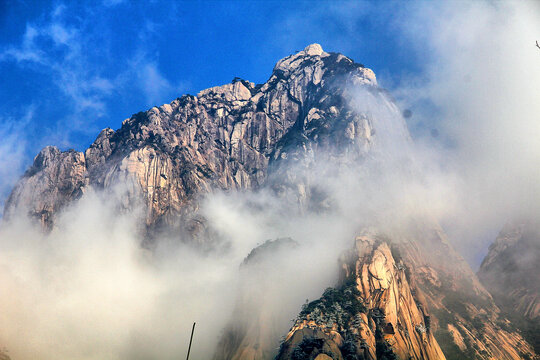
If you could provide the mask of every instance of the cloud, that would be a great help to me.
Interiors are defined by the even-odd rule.
[[[417,149],[414,155],[432,181],[438,180],[432,185],[444,187],[445,199],[431,199],[439,204],[439,218],[454,244],[473,266],[478,265],[488,245],[505,223],[516,217],[535,217],[540,199],[540,175],[537,164],[540,159],[540,146],[537,141],[540,130],[538,119],[540,91],[540,50],[534,45],[540,35],[540,5],[533,2],[495,2],[481,1],[466,3],[416,1],[404,3],[388,2],[382,4],[341,2],[336,4],[322,3],[311,7],[304,13],[299,10],[292,11],[276,28],[278,42],[285,47],[300,47],[307,41],[320,41],[323,45],[332,44],[339,52],[363,53],[371,57],[369,46],[377,46],[383,40],[391,56],[402,53],[408,57],[401,59],[391,74],[378,74],[379,82],[388,87],[402,109],[413,110],[407,121]],[[415,66],[398,66],[409,62],[411,58]],[[445,208],[443,201],[452,205]]]
[[[148,19],[143,20],[145,25],[138,30],[139,41],[133,44],[132,48],[128,48],[119,56],[111,41],[116,31],[112,24],[104,23],[100,17],[110,10],[98,5],[86,5],[78,6],[59,3],[43,16],[27,23],[20,42],[9,45],[0,50],[0,62],[12,62],[32,76],[36,72],[47,77],[59,92],[63,106],[63,116],[56,121],[56,134],[50,135],[50,140],[71,144],[71,133],[75,132],[93,134],[97,131],[96,124],[100,118],[107,117],[110,110],[118,101],[118,94],[124,94],[129,91],[135,96],[143,96],[147,107],[166,102],[178,96],[185,87],[182,82],[172,83],[159,68],[159,55],[152,42],[156,35],[156,28],[160,25]],[[50,101],[46,99],[36,99],[36,103]],[[120,2],[114,1],[106,5],[114,6]]]
[[[59,358],[82,359],[153,358],[172,359],[184,354],[189,340],[189,330],[193,321],[199,322],[192,355],[198,358],[210,358],[212,350],[208,348],[216,341],[225,319],[232,310],[232,302],[235,285],[233,275],[238,271],[237,257],[205,256],[180,243],[162,242],[168,248],[151,253],[140,246],[141,239],[137,233],[138,213],[134,212],[119,214],[112,197],[89,192],[83,199],[61,215],[57,226],[50,235],[45,235],[21,218],[10,224],[5,224],[0,231],[0,289],[5,296],[0,297],[2,328],[0,332],[0,341],[8,346],[11,357],[21,359],[52,359]]]
[[[98,115],[104,111],[105,105],[105,96],[111,93],[113,80],[102,77],[95,65],[90,64],[84,52],[87,45],[87,41],[81,28],[73,25],[68,25],[65,21],[65,6],[59,5],[53,9],[48,20],[34,23],[27,23],[26,29],[21,44],[5,48],[0,55],[0,61],[15,61],[22,67],[30,67],[44,73],[48,74],[56,86],[70,99],[73,109],[76,114],[88,109],[92,110]]]
[[[130,71],[124,75],[126,77],[138,79],[136,84],[144,96],[146,103],[150,106],[157,105],[161,105],[164,99],[169,99],[182,93],[187,87],[184,83],[172,84],[163,74],[159,69],[156,61],[152,61],[144,54],[142,54],[134,60],[130,62]]]
[[[259,295],[264,296],[268,312],[274,317],[280,336],[289,329],[290,321],[306,298],[316,298],[324,287],[332,285],[337,275],[336,258],[345,243],[350,244],[349,227],[327,225],[338,218],[299,216],[283,217],[284,204],[268,193],[218,193],[207,198],[202,204],[202,212],[229,245],[220,251],[204,253],[179,241],[176,234],[163,235],[154,251],[147,250],[140,246],[142,239],[138,231],[142,212],[136,209],[126,212],[117,211],[123,200],[115,196],[123,191],[102,193],[89,190],[79,202],[71,205],[60,214],[55,229],[47,236],[26,219],[20,217],[0,227],[0,292],[10,295],[0,297],[1,343],[6,345],[12,358],[23,359],[116,359],[120,358],[141,359],[155,358],[175,359],[186,354],[192,322],[197,322],[192,353],[193,358],[211,359],[222,331],[231,319],[241,280],[244,285],[257,283],[263,278],[267,280]],[[256,271],[240,273],[239,266],[252,248],[270,238],[288,233],[299,242],[301,249],[267,255],[264,266]]]
[[[32,157],[41,147],[52,144],[64,148],[81,146],[81,136],[90,142],[100,128],[106,125],[111,126],[110,121],[119,121],[107,118],[116,111],[118,103],[126,93],[142,104],[141,108],[162,104],[178,96],[187,87],[183,81],[173,82],[159,69],[159,53],[154,50],[153,41],[161,24],[146,19],[143,27],[136,30],[139,40],[120,57],[111,55],[118,51],[110,40],[113,36],[113,26],[100,18],[112,10],[95,5],[80,5],[58,3],[46,13],[27,22],[20,39],[16,39],[11,43],[0,48],[0,62],[13,65],[20,70],[25,83],[32,78],[32,93],[25,94],[26,103],[20,102],[5,110],[2,121],[6,122],[1,129],[4,140],[2,147],[6,159],[15,159],[16,152],[19,164],[28,164]],[[5,166],[0,171],[10,175],[1,183],[6,189],[0,191],[2,203],[15,179],[25,170],[19,166]],[[11,122],[27,109],[30,109],[44,120],[37,124],[36,116],[26,123],[27,131]],[[20,144],[28,144],[27,151],[20,150]]]
[[[161,105],[165,99],[171,99],[176,97],[188,88],[187,84],[181,81],[175,84],[165,77],[165,76],[159,68],[159,51],[155,50],[152,43],[158,35],[160,31],[167,31],[163,24],[155,22],[149,19],[145,19],[144,24],[137,33],[138,43],[136,53],[128,63],[128,67],[124,74],[120,74],[121,82],[127,83],[136,80],[134,85],[140,90],[143,95],[148,106]]]
[[[450,145],[441,149],[447,170],[459,177],[460,185],[453,196],[460,205],[460,209],[443,220],[445,227],[458,247],[473,263],[477,263],[487,244],[493,241],[493,234],[500,230],[506,222],[522,216],[536,218],[540,201],[540,171],[537,165],[540,160],[540,124],[537,117],[540,112],[540,53],[534,45],[540,31],[540,25],[537,20],[540,13],[540,5],[531,2],[493,3],[487,2],[472,2],[456,7],[449,3],[416,3],[407,9],[407,15],[399,18],[400,26],[406,39],[425,53],[424,73],[409,82],[405,81],[394,91],[407,105],[416,109],[424,127],[430,125],[417,141],[433,144],[437,142],[429,136],[432,127],[438,128]]]
[[[411,219],[425,216],[442,222],[453,241],[473,263],[507,220],[517,215],[536,216],[540,199],[538,98],[540,61],[534,39],[539,34],[537,4],[477,2],[456,7],[451,3],[415,3],[402,8],[392,25],[403,40],[425,55],[425,66],[420,74],[409,74],[394,90],[402,106],[413,110],[412,120],[429,131],[416,131],[413,142],[406,135],[399,109],[363,92],[352,93],[352,102],[357,111],[372,115],[380,148],[362,166],[334,167],[335,161],[324,161],[321,168],[310,168],[312,184],[332,196],[331,208],[302,214],[291,211],[290,204],[263,189],[256,193],[216,193],[204,200],[201,212],[229,245],[224,252],[203,254],[171,237],[162,239],[154,254],[140,247],[141,238],[137,231],[138,211],[119,215],[113,199],[91,191],[61,214],[56,230],[45,236],[21,219],[0,229],[0,293],[10,295],[0,297],[0,341],[8,346],[14,358],[56,358],[89,359],[129,358],[177,358],[185,353],[192,321],[197,321],[193,358],[209,358],[225,324],[230,319],[240,276],[237,268],[250,249],[266,240],[289,235],[300,244],[301,252],[269,259],[272,266],[264,276],[275,279],[267,297],[280,312],[280,327],[287,328],[286,316],[296,313],[306,297],[316,297],[335,280],[337,255],[349,246],[360,228],[374,224],[390,231]],[[80,50],[75,42],[81,34],[60,21],[60,28],[28,26],[22,45],[3,54],[19,62],[48,63],[39,42],[48,40],[68,58]],[[146,89],[147,101],[157,101],[158,97],[175,87],[165,78],[150,51],[141,51],[126,74],[140,74],[136,85]],[[98,76],[82,76],[89,84],[86,91],[113,92],[118,81]],[[16,137],[8,138],[0,159],[17,159]],[[73,98],[82,91],[76,85],[69,94]],[[433,129],[439,129],[440,137],[432,137]],[[12,164],[0,164],[0,169],[8,169]],[[294,174],[304,169],[290,168]]]
[[[424,201],[425,187],[412,188],[418,178],[403,181],[410,172],[409,164],[396,159],[395,153],[388,159],[384,148],[392,144],[401,155],[404,146],[412,146],[405,133],[398,130],[376,143],[381,146],[368,161],[358,164],[354,156],[343,155],[340,161],[324,161],[327,152],[313,155],[324,160],[306,168],[303,163],[288,166],[286,170],[306,177],[306,185],[323,189],[331,205],[315,209],[297,209],[294,197],[278,196],[268,187],[251,192],[213,192],[202,201],[200,210],[222,243],[218,250],[204,253],[179,239],[177,234],[163,234],[153,252],[141,247],[142,237],[138,231],[144,211],[136,208],[128,212],[119,212],[123,183],[117,191],[98,192],[88,188],[82,199],[66,208],[60,215],[51,234],[44,235],[24,218],[17,218],[0,228],[0,292],[11,296],[0,298],[0,323],[0,341],[8,347],[12,357],[20,359],[47,358],[89,359],[150,358],[174,359],[186,353],[191,323],[197,321],[193,358],[210,359],[222,331],[230,320],[238,321],[233,312],[240,285],[247,286],[247,292],[256,308],[262,307],[274,331],[265,340],[274,348],[305,300],[319,297],[323,289],[334,284],[338,274],[337,259],[342,252],[352,246],[354,237],[362,227],[375,224],[388,229],[418,214],[411,211]],[[373,117],[373,125],[376,129],[403,128],[403,120],[397,108],[387,102],[385,96],[374,96],[369,92],[351,92],[357,111]],[[289,251],[267,254],[260,265],[240,272],[240,265],[251,249],[266,240],[291,236],[299,245]]]
[[[26,156],[25,152],[28,145],[24,133],[24,128],[34,117],[34,107],[30,106],[22,116],[16,119],[3,117],[0,117],[0,139],[3,139],[0,143],[0,222],[4,208],[4,202],[18,179],[26,163]]]

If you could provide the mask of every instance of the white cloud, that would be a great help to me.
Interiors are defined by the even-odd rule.
[[[176,96],[184,91],[186,87],[181,83],[174,85],[161,73],[156,62],[149,61],[143,58],[130,64],[132,65],[131,72],[137,79],[137,84],[144,95],[148,106],[159,105],[166,99],[170,99],[172,96]]]
[[[278,296],[281,314],[294,314],[305,297],[317,296],[320,287],[332,283],[337,254],[351,244],[352,237],[361,225],[377,222],[387,227],[409,217],[429,215],[442,221],[457,246],[467,247],[470,261],[491,238],[484,238],[515,214],[537,215],[540,202],[540,144],[539,106],[540,60],[533,40],[540,34],[537,6],[532,3],[481,3],[442,4],[414,3],[401,12],[394,25],[410,44],[421,43],[418,51],[426,51],[426,67],[420,77],[396,90],[403,102],[419,109],[415,116],[425,115],[424,124],[435,124],[454,146],[433,145],[439,139],[421,138],[416,146],[402,141],[400,113],[369,102],[365,94],[358,94],[357,110],[375,112],[380,125],[392,131],[382,146],[394,146],[389,166],[367,162],[365,168],[322,172],[335,176],[314,176],[315,182],[332,193],[338,206],[335,213],[291,217],[284,205],[263,193],[217,194],[203,203],[203,212],[225,239],[232,241],[229,253],[201,256],[188,247],[165,241],[152,256],[138,246],[137,215],[118,215],[113,201],[92,193],[61,216],[57,228],[47,239],[25,223],[13,224],[0,230],[0,292],[11,296],[1,297],[0,337],[16,358],[175,358],[185,353],[192,321],[199,323],[194,354],[207,359],[232,309],[240,261],[253,246],[269,238],[291,236],[301,244],[311,244],[303,256],[276,259],[273,277],[288,280],[280,271],[292,271],[298,277],[275,285],[288,299]],[[28,27],[21,47],[4,53],[17,61],[48,62],[37,42],[44,36],[69,53],[76,54],[79,33],[59,22],[63,29]],[[123,76],[133,75],[149,101],[156,102],[175,88],[160,71],[156,60],[143,50]],[[82,77],[58,72],[66,92],[85,108],[85,92],[113,93],[120,80],[82,73]],[[6,169],[17,166],[17,136],[11,136],[0,149],[0,176],[10,176]],[[395,154],[405,153],[410,144],[413,162],[395,162]],[[439,110],[435,113],[422,107],[425,100]],[[435,122],[428,117],[436,115],[441,117]]]
[[[533,2],[472,2],[461,3],[459,7],[452,3],[417,3],[399,18],[401,28],[407,39],[425,53],[425,71],[420,78],[409,84],[403,82],[397,93],[410,105],[416,106],[425,117],[423,122],[437,127],[453,146],[445,150],[446,167],[460,178],[461,185],[454,195],[460,205],[460,210],[443,220],[455,244],[475,263],[496,232],[508,221],[522,216],[537,218],[540,201],[540,169],[537,165],[540,161],[540,123],[537,118],[540,113],[540,52],[535,46],[535,41],[540,35],[540,5]],[[439,110],[435,113],[422,109],[422,102],[427,102]],[[437,116],[434,122],[426,116]]]
[[[135,89],[144,96],[148,105],[167,102],[178,96],[184,87],[182,83],[172,84],[158,68],[157,53],[150,56],[152,47],[149,36],[155,32],[155,24],[147,19],[140,33],[140,40],[137,44],[134,57],[127,54],[122,59],[110,59],[102,56],[109,51],[107,43],[96,43],[103,35],[94,31],[96,9],[84,8],[88,16],[73,17],[73,9],[62,3],[53,8],[49,14],[42,19],[27,23],[25,32],[20,43],[0,49],[0,62],[13,61],[22,68],[31,72],[38,71],[48,76],[56,87],[69,101],[64,107],[65,115],[58,123],[60,133],[57,137],[69,137],[65,132],[76,131],[94,132],[99,130],[90,125],[99,117],[106,116],[108,103],[113,103],[113,96],[121,92]],[[120,66],[120,72],[111,75],[109,67],[118,68],[118,61],[125,62],[125,66]],[[111,1],[108,5],[118,5],[119,1]],[[106,28],[98,31],[112,31]]]
[[[17,119],[2,117],[0,119],[0,139],[2,139],[0,143],[0,222],[4,208],[4,203],[23,170],[23,168],[26,164],[26,158],[25,151],[27,146],[27,142],[24,133],[25,126],[34,119],[34,106],[29,106],[24,115]]]
[[[105,81],[96,66],[89,63],[84,53],[83,46],[87,43],[81,30],[64,22],[64,9],[59,6],[54,9],[50,20],[42,23],[28,23],[20,45],[9,47],[3,50],[0,56],[0,60],[5,61],[15,60],[22,68],[31,65],[37,65],[39,70],[49,75],[54,84],[71,100],[74,113],[77,114],[86,109],[92,109],[99,115],[104,110],[104,95],[110,93],[111,85],[107,86],[108,92],[104,92],[103,82]],[[113,80],[106,80],[111,84]]]
[[[392,37],[394,45],[415,59],[416,67],[413,73],[398,67],[392,75],[383,74],[381,83],[387,85],[403,107],[413,109],[413,117],[408,121],[418,146],[423,148],[421,156],[433,167],[439,167],[436,177],[441,184],[445,183],[453,188],[445,191],[447,199],[431,199],[440,205],[445,201],[454,204],[446,208],[439,206],[439,217],[454,243],[474,266],[479,262],[493,236],[513,217],[536,216],[540,202],[540,155],[540,123],[537,118],[540,111],[540,51],[534,44],[540,37],[540,4],[533,2],[417,2],[372,4],[343,2],[335,4],[322,3],[311,8],[306,15],[294,12],[276,27],[278,42],[289,48],[300,45],[315,34],[321,35],[321,44],[325,39],[347,55],[347,49],[357,50],[368,44],[378,44],[370,36]],[[358,33],[366,23],[382,30],[376,33]],[[325,30],[334,23],[332,30]]]
[[[204,257],[187,247],[177,243],[165,251],[152,254],[140,246],[140,238],[137,233],[138,213],[118,214],[113,197],[102,197],[98,194],[88,193],[83,199],[61,215],[56,229],[49,235],[44,235],[21,218],[0,228],[0,292],[10,295],[0,297],[0,318],[4,326],[0,330],[0,338],[8,347],[13,359],[88,359],[149,358],[172,359],[184,354],[189,340],[189,327],[193,321],[200,321],[198,329],[198,342],[192,350],[195,357],[209,358],[212,351],[207,345],[216,342],[222,325],[230,312],[233,299],[234,279],[238,266],[237,259],[218,256]]]
[[[107,7],[112,7],[125,3],[125,0],[103,0],[103,5]]]

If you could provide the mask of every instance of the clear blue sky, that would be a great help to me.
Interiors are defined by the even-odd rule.
[[[320,43],[326,51],[341,52],[373,69],[388,87],[402,74],[418,70],[419,49],[414,50],[396,34],[393,16],[400,11],[399,4],[388,2],[382,7],[373,2],[363,2],[217,1],[130,1],[111,0],[83,2],[0,0],[0,124],[6,132],[10,126],[24,127],[24,152],[27,164],[40,148],[49,144],[82,150],[90,144],[103,127],[119,128],[122,120],[139,111],[168,102],[186,93],[195,94],[202,89],[229,82],[236,76],[258,83],[266,81],[276,61],[314,42]]]

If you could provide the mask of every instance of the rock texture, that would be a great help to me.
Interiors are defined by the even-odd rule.
[[[511,323],[502,315],[489,294],[480,284],[462,258],[451,249],[439,230],[422,231],[407,229],[408,236],[415,234],[414,241],[397,235],[391,237],[371,232],[357,238],[354,250],[342,259],[343,277],[336,289],[327,289],[322,298],[305,306],[282,346],[279,359],[293,359],[305,352],[306,359],[311,359],[321,352],[334,359],[512,359],[535,358],[535,352]]]
[[[519,329],[495,303],[463,258],[452,249],[441,229],[434,223],[415,223],[390,236],[371,230],[356,239],[354,250],[341,258],[342,277],[337,286],[326,290],[320,299],[305,305],[281,347],[278,359],[313,359],[323,355],[335,359],[438,359],[442,358],[451,359],[537,359],[536,354]],[[221,342],[228,344],[227,353],[219,348],[215,359],[266,359],[276,346],[267,340],[275,338],[267,333],[260,339],[261,316],[267,319],[273,318],[258,298],[238,298],[237,309],[249,309],[250,314],[240,323],[232,322]],[[239,325],[242,331],[229,331]]]
[[[361,236],[356,239],[355,249],[342,258],[343,271],[341,283],[336,289],[327,289],[319,300],[306,304],[282,345],[277,359],[317,359],[323,355],[332,359],[446,359],[430,328],[430,317],[421,299],[415,297],[416,289],[411,287],[407,278],[405,266],[402,261],[395,261],[389,243],[377,241],[371,236]]]
[[[489,251],[482,263],[478,274],[480,279],[490,291],[495,298],[512,307],[513,311],[528,319],[540,319],[540,277],[531,275],[537,273],[540,269],[540,228],[530,223],[508,224],[501,232],[494,243],[490,246]]]
[[[540,226],[530,221],[519,222],[506,225],[490,248],[488,253],[482,263],[478,273],[479,278],[492,295],[499,306],[508,313],[514,323],[522,329],[529,340],[535,347],[536,351],[540,351],[540,278],[538,274],[540,270]]]
[[[151,231],[164,226],[179,226],[182,234],[200,241],[205,237],[205,224],[192,214],[197,210],[197,198],[213,189],[256,189],[268,180],[269,166],[295,156],[288,154],[288,150],[305,153],[314,148],[337,142],[353,146],[359,154],[365,152],[370,143],[371,130],[368,116],[356,113],[347,104],[347,89],[349,85],[364,85],[378,92],[375,76],[372,71],[340,54],[323,52],[319,45],[315,44],[295,54],[280,60],[266,83],[258,85],[237,78],[231,83],[201,91],[197,96],[185,95],[168,104],[138,113],[125,120],[119,130],[104,129],[84,153],[73,151],[63,152],[54,147],[47,147],[35,158],[34,163],[17,185],[6,203],[5,214],[7,219],[20,211],[38,219],[49,230],[53,225],[56,214],[67,204],[79,198],[88,188],[109,189],[120,186],[124,196],[124,206],[131,207],[142,200],[146,208],[146,224]],[[309,189],[304,189],[298,196],[303,199],[309,198]]]
[[[23,178],[14,188],[6,204],[5,215],[8,219],[14,212],[22,210],[28,211],[46,227],[52,226],[55,213],[63,207],[81,196],[87,183],[86,174],[86,162],[83,154],[72,150],[64,152],[53,146],[47,146],[35,157],[33,165],[27,170]]]
[[[535,358],[535,353],[530,344],[522,337],[521,333],[494,302],[491,296],[482,285],[464,259],[452,249],[441,229],[435,225],[427,223],[415,223],[401,235],[397,234],[394,238],[396,256],[402,259],[410,274],[409,282],[417,289],[416,297],[424,304],[422,309],[429,309],[430,317],[430,326],[447,359],[512,359]]]
[[[7,353],[2,350],[0,350],[0,360],[10,360],[10,358],[7,354]]]

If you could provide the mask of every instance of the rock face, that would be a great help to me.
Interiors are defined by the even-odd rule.
[[[10,360],[10,358],[4,351],[0,350],[0,360]]]
[[[15,212],[23,212],[39,219],[45,228],[50,229],[54,223],[55,215],[67,204],[77,199],[89,188],[110,189],[121,185],[127,208],[141,201],[146,207],[146,225],[152,231],[164,226],[179,226],[183,235],[201,241],[205,234],[203,223],[193,214],[197,208],[196,198],[215,189],[251,189],[259,187],[268,180],[269,167],[283,159],[295,157],[287,153],[289,148],[305,153],[335,141],[351,145],[360,155],[369,147],[371,133],[369,117],[358,115],[347,104],[347,89],[349,85],[364,85],[378,92],[375,76],[372,71],[340,54],[323,52],[319,45],[313,44],[300,52],[278,61],[267,83],[257,85],[237,78],[231,83],[201,91],[197,96],[186,95],[160,107],[155,107],[126,119],[119,130],[104,129],[84,154],[72,150],[63,152],[54,147],[47,147],[35,158],[34,163],[17,185],[6,203],[5,216],[9,219]],[[308,189],[298,195],[303,198],[308,198]]]
[[[146,238],[149,242],[163,229],[170,229],[184,241],[199,245],[202,250],[214,249],[219,240],[198,210],[201,197],[215,190],[255,190],[264,187],[292,203],[300,211],[325,209],[326,199],[310,177],[309,169],[322,161],[337,163],[349,161],[359,165],[387,140],[400,152],[399,141],[410,141],[404,119],[392,124],[384,124],[384,116],[377,118],[378,111],[382,109],[394,114],[400,112],[389,95],[378,87],[373,72],[341,54],[325,52],[315,44],[278,62],[267,82],[257,85],[237,78],[231,83],[201,91],[197,96],[185,95],[168,104],[133,115],[116,131],[105,129],[85,152],[61,151],[54,147],[44,148],[9,196],[4,214],[6,219],[22,213],[35,218],[47,229],[53,229],[58,212],[91,190],[111,191],[121,195],[121,206],[128,209],[139,206],[144,210]],[[343,277],[336,287],[325,291],[321,299],[305,306],[279,352],[279,359],[393,359],[507,359],[534,358],[534,353],[511,322],[507,321],[463,258],[454,252],[436,223],[419,220],[401,232],[388,237],[371,235],[357,238],[354,250],[342,259]],[[244,320],[227,327],[215,359],[268,359],[276,353],[274,313],[266,308],[264,300],[240,293],[236,314]],[[357,108],[351,100],[360,95],[373,101],[379,108],[367,111]],[[258,255],[256,251],[243,268],[255,272]],[[262,275],[273,268],[263,266]],[[325,153],[324,160],[316,157]]]
[[[534,351],[510,322],[502,316],[486,290],[479,284],[474,275],[463,259],[449,248],[442,233],[436,231],[422,232],[409,229],[406,234],[415,234],[414,241],[404,238],[373,234],[359,236],[356,240],[355,249],[341,259],[343,275],[339,285],[335,288],[326,290],[321,299],[305,305],[280,350],[279,359],[314,358],[321,352],[334,359],[510,359],[536,358]]]
[[[412,295],[418,291],[411,287],[407,279],[406,268],[402,261],[397,262],[394,258],[389,243],[377,241],[371,236],[361,236],[356,239],[355,248],[342,259],[342,279],[338,288],[328,288],[320,299],[305,305],[298,318],[282,345],[277,359],[317,359],[324,356],[337,360],[348,359],[446,359],[430,328],[430,317],[422,301]]]
[[[5,216],[9,218],[15,211],[23,209],[30,211],[33,216],[39,219],[46,228],[52,226],[55,213],[70,202],[80,197],[87,182],[86,175],[86,162],[83,154],[72,150],[63,153],[57,147],[47,146],[35,157],[33,165],[28,169],[23,178],[15,187],[6,203]]]
[[[523,337],[514,324],[510,322],[497,306],[490,295],[481,284],[469,266],[460,255],[453,250],[441,229],[437,226],[424,223],[416,224],[405,231],[405,235],[394,235],[395,256],[402,259],[410,274],[409,282],[417,289],[415,297],[421,301],[423,309],[429,309],[431,329],[447,359],[511,359],[534,358],[536,353]]]
[[[506,225],[490,248],[488,253],[483,261],[479,270],[478,275],[484,286],[488,289],[499,306],[509,314],[515,324],[523,330],[525,335],[534,346],[536,351],[540,351],[540,342],[538,334],[540,333],[540,278],[537,274],[540,270],[540,227],[529,220],[528,222],[514,223]]]
[[[478,275],[480,279],[496,300],[511,307],[513,311],[527,319],[540,319],[540,277],[530,275],[538,273],[540,257],[540,228],[530,223],[508,224],[501,232],[494,243],[490,246],[489,251],[482,263]]]

